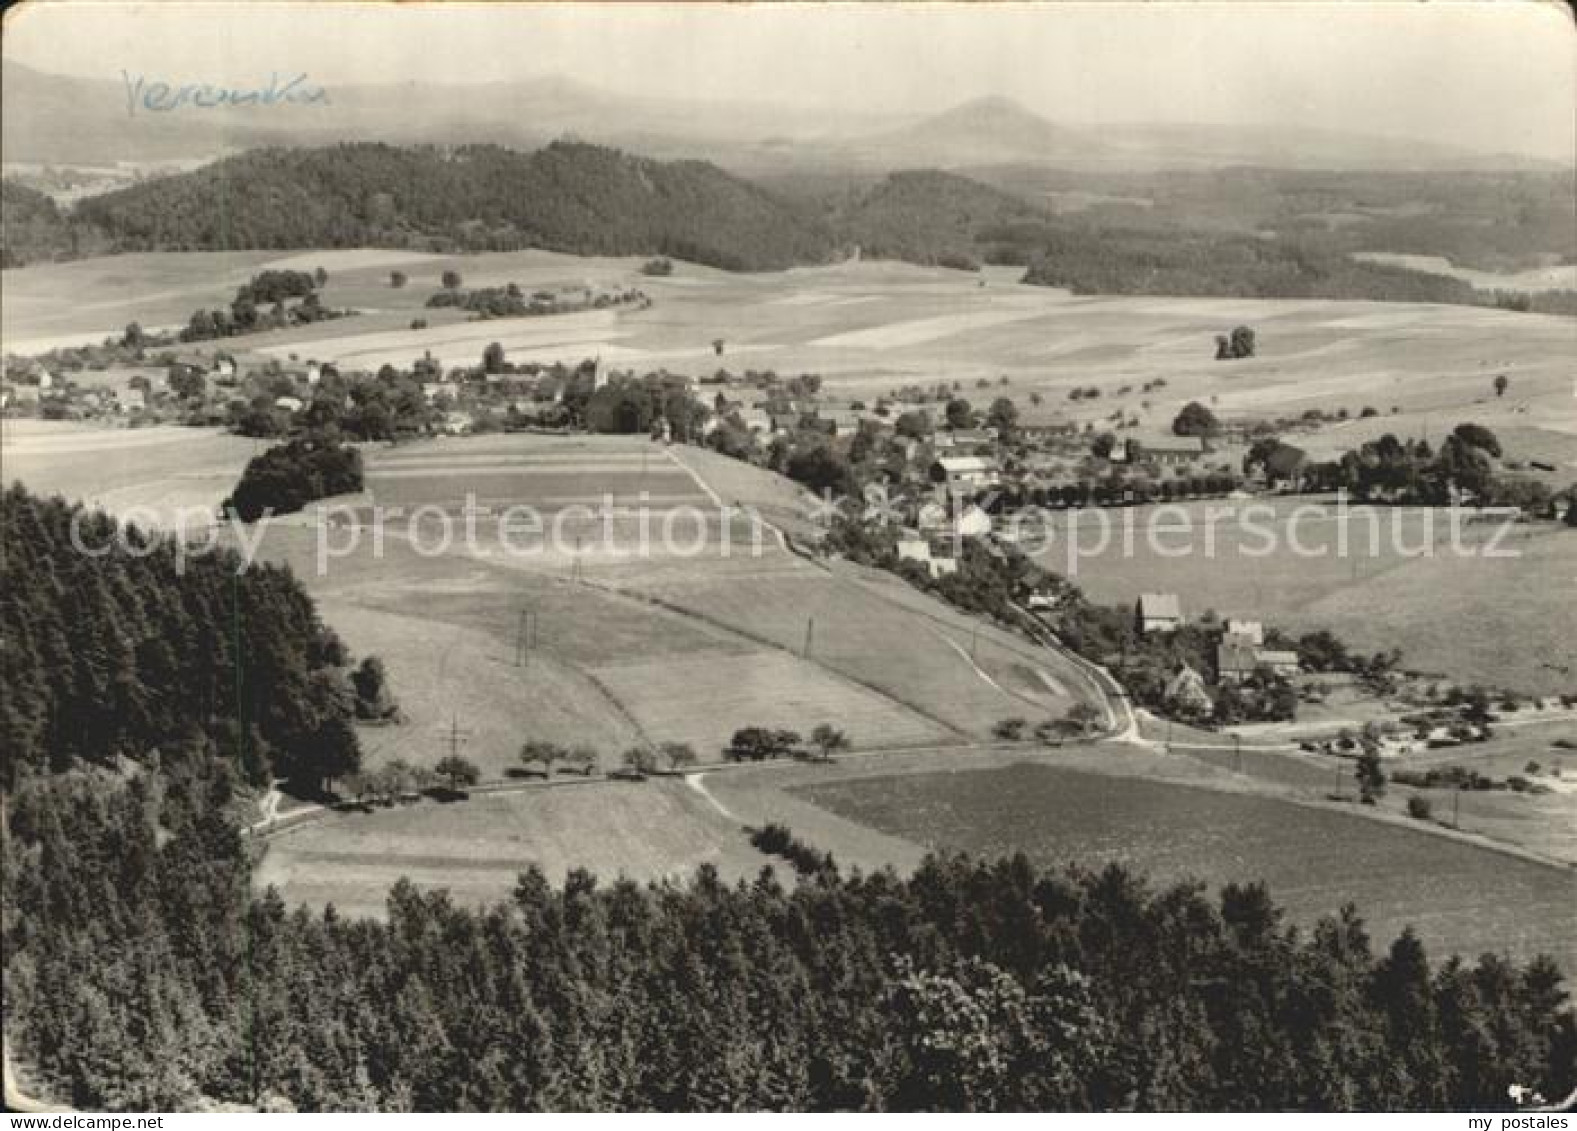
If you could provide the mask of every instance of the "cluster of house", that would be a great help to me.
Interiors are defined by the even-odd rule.
[[[1263,668],[1289,678],[1301,670],[1297,651],[1266,648],[1264,627],[1261,621],[1229,618],[1224,623],[1216,651],[1217,678],[1224,682],[1241,682]],[[1135,629],[1142,634],[1173,632],[1185,623],[1179,596],[1172,593],[1142,593],[1135,604]],[[1185,665],[1175,678],[1180,696],[1188,696],[1195,681],[1203,690],[1204,680]]]
[[[225,353],[211,356],[191,353],[177,356],[164,365],[114,364],[80,369],[58,374],[36,361],[26,361],[14,366],[8,363],[4,381],[0,383],[0,410],[25,412],[56,401],[86,415],[125,414],[147,409],[159,396],[172,390],[171,382],[188,373],[199,375],[211,384],[222,387],[236,384],[236,361]]]

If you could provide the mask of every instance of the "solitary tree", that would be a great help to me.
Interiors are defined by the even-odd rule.
[[[1088,734],[1100,724],[1102,713],[1092,704],[1081,700],[1069,708],[1064,717],[1071,729],[1075,729],[1078,734]]]
[[[1211,410],[1197,401],[1191,401],[1179,412],[1172,425],[1172,432],[1179,436],[1197,436],[1204,437],[1214,435],[1220,428],[1219,420]]]
[[[1509,385],[1509,379],[1505,374],[1499,374],[1494,379],[1493,384],[1497,397],[1502,397]]]
[[[483,355],[483,370],[489,374],[497,374],[503,371],[505,363],[505,352],[503,346],[496,341],[489,344],[485,349]]]
[[[133,321],[126,326],[122,341],[127,348],[140,349],[144,343],[144,332],[139,322]]]
[[[588,777],[597,769],[600,760],[596,750],[588,745],[581,744],[574,747],[563,753],[562,757],[567,766]]]
[[[551,776],[553,764],[564,756],[564,751],[557,744],[544,740],[532,739],[525,742],[520,749],[519,757],[524,766],[541,765],[544,776]]]
[[[948,401],[945,411],[946,422],[949,428],[958,429],[965,429],[972,428],[975,423],[975,414],[973,408],[965,398],[955,397]]]
[[[314,271],[314,277],[316,285],[320,288],[325,285],[328,280],[328,274],[324,268],[320,266]]]
[[[442,286],[447,290],[455,290],[461,287],[463,281],[460,272],[450,269],[444,271],[441,276]]]
[[[641,746],[632,746],[625,751],[622,757],[622,763],[627,772],[633,776],[643,778],[657,770],[656,754],[648,748]]]
[[[1233,358],[1249,358],[1254,356],[1256,351],[1256,338],[1254,330],[1246,326],[1239,326],[1232,331],[1230,340]]]
[[[993,401],[988,410],[987,423],[997,430],[999,434],[1007,434],[1014,430],[1018,421],[1018,409],[1012,400],[1006,397],[999,397]]]
[[[722,338],[717,338],[713,340],[712,345],[716,356],[723,356],[726,341]]]
[[[451,755],[443,758],[436,764],[434,773],[446,780],[452,789],[459,789],[476,784],[481,776],[477,767],[467,759],[458,755]]]
[[[1028,724],[1026,720],[1020,717],[1013,717],[1000,720],[992,727],[993,736],[1004,741],[1018,741],[1022,739]]]
[[[390,272],[390,286],[397,289],[405,286],[408,281],[408,277],[404,271],[395,270]]]
[[[1356,774],[1362,802],[1367,805],[1373,805],[1384,795],[1386,784],[1386,775],[1382,767],[1377,745],[1366,739],[1364,743],[1364,750],[1357,760],[1356,767]]]
[[[659,748],[660,753],[668,762],[671,770],[678,770],[693,764],[698,760],[695,750],[687,743],[670,741],[662,743]]]
[[[811,732],[809,738],[810,744],[818,751],[818,759],[822,761],[832,761],[834,754],[850,749],[851,741],[846,733],[826,723],[817,725]]]

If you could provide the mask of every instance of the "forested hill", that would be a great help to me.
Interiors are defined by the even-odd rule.
[[[71,226],[51,198],[45,194],[7,180],[0,180],[0,227],[3,231],[3,241],[0,245],[0,267],[10,267],[74,251]]]
[[[229,550],[187,555],[176,546],[60,500],[38,498],[16,483],[0,496],[0,661],[0,728],[6,748],[0,790],[9,791],[28,778],[77,768],[222,762],[239,778],[257,785],[279,776],[306,794],[359,767],[360,751],[355,729],[356,697],[348,653],[336,635],[319,622],[310,599],[289,571],[265,565],[239,570],[240,559]]]
[[[982,233],[1018,221],[1047,220],[1047,214],[1018,197],[961,176],[933,170],[894,173],[834,211],[834,222],[841,233],[869,257],[968,268],[978,266]]]
[[[509,250],[531,247],[588,255],[663,254],[732,270],[760,270],[827,261],[837,252],[830,227],[811,213],[703,161],[661,162],[590,144],[559,141],[529,154],[490,145],[446,150],[353,143],[319,149],[268,149],[252,151],[197,170],[92,198],[78,206],[78,221],[100,231],[120,250],[160,250],[396,246],[467,250]]]

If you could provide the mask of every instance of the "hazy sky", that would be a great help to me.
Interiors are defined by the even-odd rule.
[[[7,11],[4,56],[45,70],[119,80],[121,69],[176,81],[252,83],[271,70],[304,71],[324,86],[391,79],[467,82],[560,74],[619,93],[761,101],[894,112],[937,109],[981,95],[1001,94],[1060,121],[1281,122],[1422,139],[1572,161],[1577,140],[1577,30],[1556,0],[1230,2],[952,5],[536,4],[93,3],[58,0]]]

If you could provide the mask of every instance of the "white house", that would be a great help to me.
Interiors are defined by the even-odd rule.
[[[950,489],[973,489],[991,485],[997,478],[997,466],[990,458],[978,456],[942,456],[935,461],[932,471],[932,480],[945,483]]]
[[[1232,618],[1227,618],[1224,628],[1225,635],[1245,639],[1257,647],[1264,644],[1264,631],[1262,622]]]
[[[304,406],[304,402],[298,397],[286,395],[278,397],[274,402],[274,407],[294,413],[299,412]]]
[[[1139,598],[1136,607],[1136,626],[1141,633],[1161,631],[1173,631],[1181,625],[1183,620],[1178,595],[1169,593],[1142,593]]]
[[[935,547],[931,541],[922,535],[912,534],[898,540],[896,547],[899,559],[923,563],[933,578],[956,573],[957,569],[957,561],[945,547]]]

